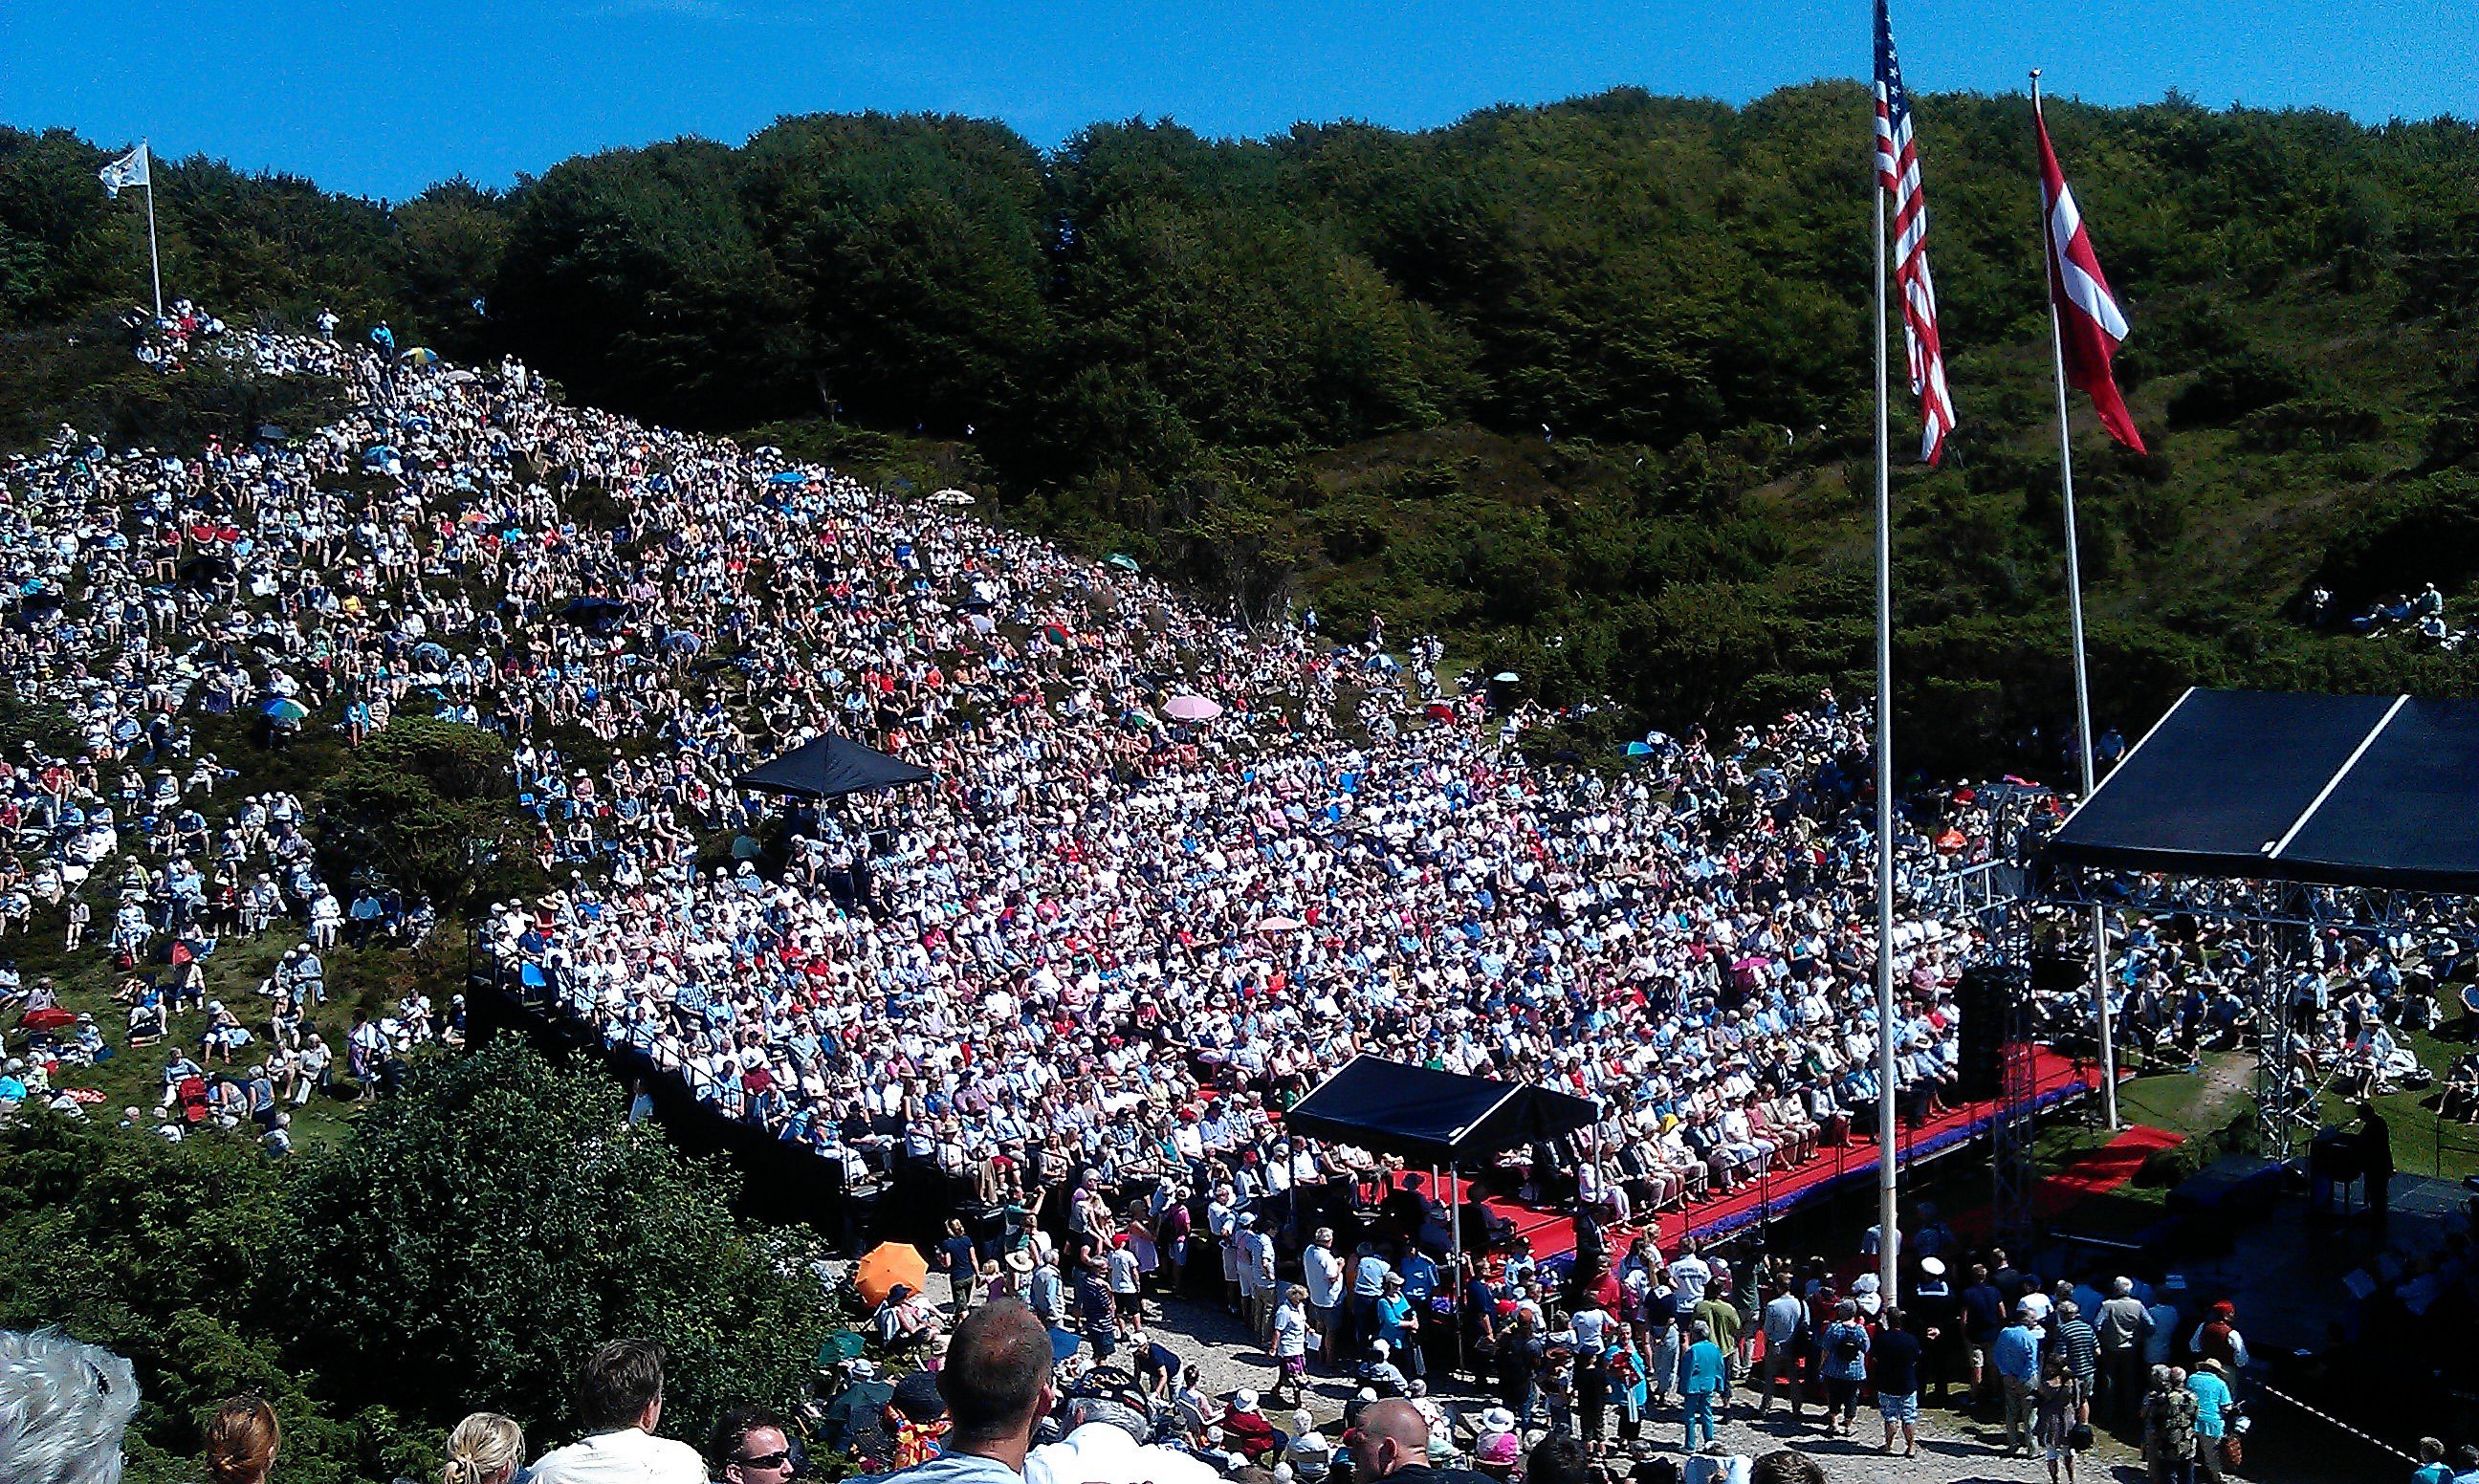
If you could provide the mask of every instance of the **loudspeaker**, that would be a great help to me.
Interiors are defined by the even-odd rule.
[[[1963,1100],[1994,1100],[2003,1093],[2005,1040],[2010,1008],[2029,992],[2032,976],[2020,963],[1987,962],[1966,966],[1956,990],[1957,1009],[1960,1015],[1958,1091]]]

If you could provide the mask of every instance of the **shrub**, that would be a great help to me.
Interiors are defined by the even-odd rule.
[[[2247,354],[2219,358],[2206,365],[2192,382],[2171,398],[2168,409],[2171,425],[2183,427],[2229,423],[2259,410],[2301,397],[2309,390],[2307,378],[2296,369],[2265,354]]]
[[[737,1184],[720,1164],[686,1164],[654,1127],[626,1124],[624,1091],[598,1068],[558,1066],[509,1039],[470,1055],[419,1065],[404,1095],[370,1109],[349,1139],[297,1160],[277,1230],[295,1352],[347,1406],[380,1401],[436,1420],[486,1405],[511,1410],[547,1443],[567,1422],[575,1368],[602,1340],[644,1335],[665,1344],[668,1430],[699,1438],[725,1404],[752,1400],[789,1410],[834,1318],[821,1281],[789,1239],[744,1231],[728,1212]]]
[[[2280,402],[2255,413],[2246,420],[2246,432],[2262,447],[2281,450],[2329,451],[2382,438],[2386,427],[2381,413],[2347,398],[2301,397]]]
[[[367,873],[427,893],[445,907],[464,900],[484,881],[495,882],[521,854],[522,839],[509,797],[509,751],[501,738],[473,727],[418,717],[398,718],[354,752],[323,792],[319,844],[348,874]]]

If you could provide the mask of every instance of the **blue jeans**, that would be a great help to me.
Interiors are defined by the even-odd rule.
[[[1699,1446],[1698,1432],[1700,1424],[1704,1442],[1709,1443],[1715,1438],[1716,1426],[1713,1412],[1713,1394],[1708,1392],[1690,1392],[1684,1394],[1685,1411],[1685,1450],[1692,1453]]]

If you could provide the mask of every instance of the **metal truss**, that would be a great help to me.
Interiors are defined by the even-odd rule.
[[[2044,907],[2100,908],[2143,915],[2185,915],[2263,926],[2386,935],[2416,929],[2432,929],[2454,906],[2469,899],[2433,893],[2320,885],[2306,883],[2098,872],[2059,865],[2043,872],[2032,896]]]
[[[2068,867],[2052,870],[2040,883],[2035,899],[2043,908],[2102,908],[2121,913],[2187,916],[2273,930],[2276,968],[2258,977],[2253,1011],[2258,1059],[2254,1084],[2259,1151],[2265,1157],[2287,1163],[2311,1143],[2320,1125],[2321,1080],[2299,1026],[2290,975],[2280,967],[2304,962],[2324,932],[2383,936],[2453,928],[2467,910],[2468,898],[2431,893],[2322,885],[2308,883],[2093,872]]]
[[[2030,903],[2016,898],[1981,915],[1985,958],[2012,968],[2013,976],[2004,1002],[2001,1038],[2004,1060],[1990,1132],[1993,1227],[2002,1242],[2027,1245],[2034,1236],[2033,1196],[2037,1181],[2034,1149],[2038,1091],[2033,1006],[2030,984],[2033,920]]]

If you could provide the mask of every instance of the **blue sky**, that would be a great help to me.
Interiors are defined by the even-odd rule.
[[[951,112],[1002,118],[1045,147],[1093,119],[1170,115],[1207,134],[1268,134],[1299,119],[1361,118],[1406,128],[1442,124],[1494,101],[1540,102],[1624,84],[1741,102],[1787,83],[1862,73],[1869,54],[1866,0],[1668,0],[1660,5],[1450,4],[1430,0],[1208,0],[1144,5],[1116,0],[266,0],[246,6],[208,0],[103,7],[13,0],[0,5],[0,123],[68,127],[105,144],[148,135],[164,154],[213,153],[242,166],[304,172],[330,188],[398,197],[453,173],[498,185],[579,152],[693,133],[736,142],[782,114],[866,109]],[[2152,101],[2173,87],[2207,104],[2331,106],[2365,119],[2479,114],[2479,3],[2453,0],[1897,0],[1896,26],[1912,90],[2012,90],[2039,64],[2056,90],[2108,103]]]

